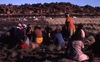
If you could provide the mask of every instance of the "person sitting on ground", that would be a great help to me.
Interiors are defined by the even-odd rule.
[[[33,37],[33,41],[32,48],[37,48],[38,47],[42,44],[43,40],[42,32],[41,27],[37,26],[34,27]]]
[[[28,24],[27,28],[26,29],[26,34],[28,37],[31,42],[32,34],[33,30],[31,24]]]
[[[44,39],[43,40],[43,44],[45,45],[49,45],[53,42],[52,35],[52,31],[53,31],[51,27],[52,26],[47,26],[44,28],[43,35]]]
[[[83,39],[85,35],[85,33],[82,33],[84,32],[80,29],[84,26],[81,26],[79,25],[76,31],[71,38],[71,40],[68,44],[67,51],[65,52],[68,52],[68,55],[70,58],[78,61],[84,61],[89,59],[89,57],[85,54],[84,54],[82,50],[84,47]],[[70,51],[68,51],[68,50],[69,50]]]
[[[94,59],[95,61],[95,59],[98,60],[99,60],[98,62],[100,61],[100,32],[97,34],[96,34],[95,38],[95,42],[84,51],[92,50],[92,56]]]
[[[50,38],[51,37],[50,33],[51,35],[52,28],[50,26],[46,26],[44,30],[45,30],[46,36],[46,37]]]
[[[59,51],[65,44],[65,42],[61,33],[60,29],[57,28],[55,31],[54,35],[56,40],[57,40],[58,47]]]
[[[22,29],[21,28],[19,39],[20,43],[19,41],[19,48],[22,49],[26,49],[30,47],[30,41],[28,37],[26,35],[26,30]]]
[[[10,44],[9,48],[12,49],[16,49],[18,44],[19,44],[20,40],[20,38],[22,27],[21,23],[18,23],[17,26],[10,27],[12,28],[9,30],[10,34],[10,38],[9,43]]]

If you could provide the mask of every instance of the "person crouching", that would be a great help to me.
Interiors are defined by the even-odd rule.
[[[33,49],[38,47],[42,44],[43,40],[42,32],[41,27],[37,26],[35,26],[34,29],[33,36],[33,40],[32,47]]]

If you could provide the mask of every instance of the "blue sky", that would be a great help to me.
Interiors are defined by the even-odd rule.
[[[0,4],[10,4],[8,3],[15,5],[19,5],[27,3],[29,4],[40,3],[45,3],[58,2],[69,2],[73,4],[81,6],[90,5],[96,7],[94,6],[99,6],[100,8],[100,0],[0,0]]]

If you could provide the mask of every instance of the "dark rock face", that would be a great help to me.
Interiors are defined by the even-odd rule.
[[[91,14],[100,14],[100,10],[99,12],[100,8],[100,7],[93,7],[89,5],[83,6],[83,7],[76,5],[71,4],[71,3],[60,2],[58,3],[48,3],[40,4],[42,3],[38,4],[30,4],[32,5],[28,4],[20,5],[21,6],[17,5],[11,5],[13,4],[5,5],[6,4],[0,5],[0,13],[3,14],[15,14],[13,15],[18,14],[16,15],[21,14],[37,14],[35,15],[39,14],[50,15],[48,14],[52,15],[56,14],[54,15],[63,14],[66,12],[64,11],[71,13],[86,14],[90,15]]]

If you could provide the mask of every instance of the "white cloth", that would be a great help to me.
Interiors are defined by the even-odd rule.
[[[85,38],[85,33],[83,29],[81,29],[81,37],[84,38]]]
[[[15,28],[17,28],[21,30],[23,28],[18,26]]]
[[[27,40],[26,38],[25,42],[29,47],[29,38],[27,36]]]

